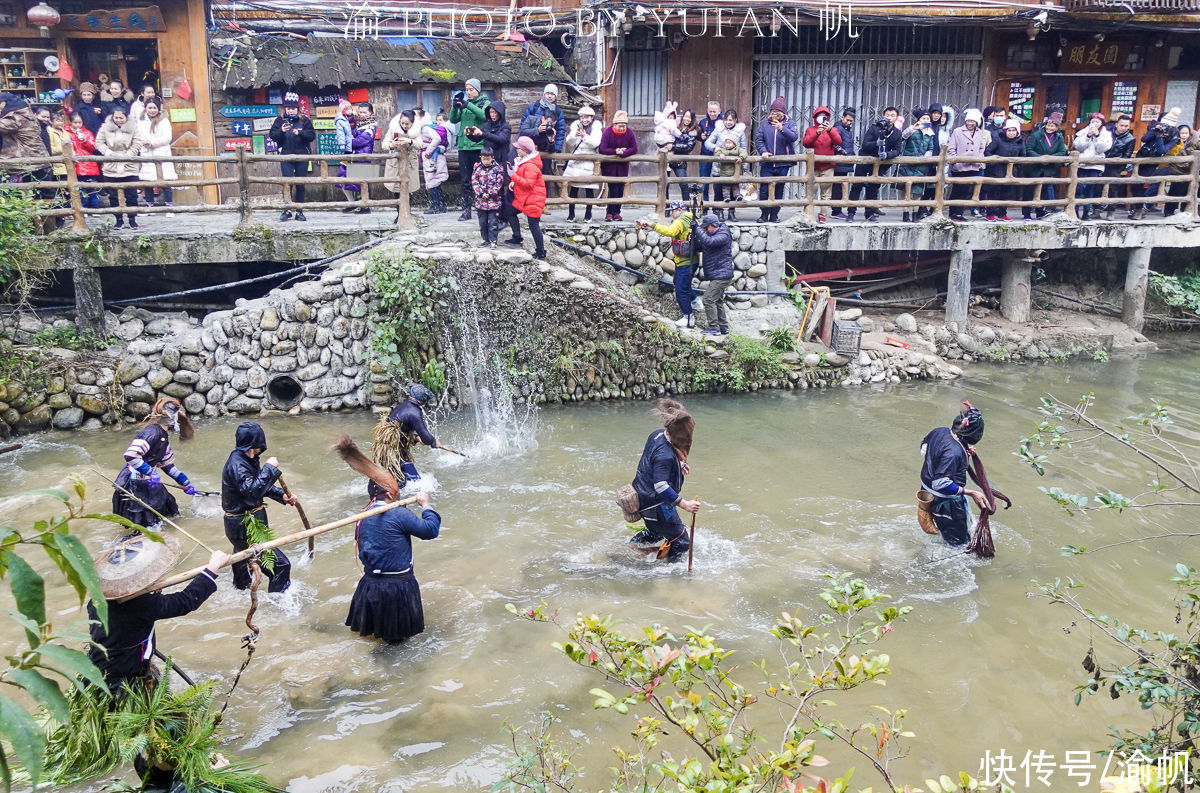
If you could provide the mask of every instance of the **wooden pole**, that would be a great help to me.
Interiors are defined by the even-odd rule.
[[[410,497],[403,500],[382,505],[360,513],[253,546],[230,556],[222,568],[237,563],[248,560],[263,552],[305,540],[309,537],[318,535],[400,507],[416,502],[416,497]],[[154,582],[142,590],[121,600],[126,600],[145,592],[156,591],[188,582],[206,568],[202,566],[185,572],[172,575]]]
[[[805,161],[807,181],[806,186],[806,202],[804,211],[810,222],[815,223],[817,218],[816,205],[816,200],[819,195],[819,188],[816,180],[817,176],[814,150],[810,149],[805,154]]]
[[[310,530],[312,526],[303,508],[298,499],[295,499],[295,506],[302,522],[306,530]],[[277,481],[287,497],[295,498],[286,483],[283,476],[281,474]],[[308,537],[308,557],[311,561],[315,553],[314,542],[314,536]]]
[[[82,198],[78,186],[78,180],[75,166],[72,146],[65,144],[62,148],[62,154],[66,169],[66,179],[69,202],[72,210],[72,232],[88,232],[88,227],[83,212]]]
[[[399,185],[400,190],[397,196],[397,213],[396,224],[398,228],[409,229],[413,227],[413,219],[411,213],[411,198],[409,178],[409,171],[401,154],[408,154],[398,149],[396,153],[398,165]]]
[[[1195,220],[1198,210],[1198,200],[1200,200],[1200,152],[1196,152],[1193,157],[1190,169],[1190,179],[1188,184],[1190,199],[1190,208],[1188,210]]]
[[[239,146],[236,152],[238,186],[239,194],[239,204],[240,218],[238,226],[243,228],[248,227],[252,224],[252,214],[250,206],[250,184],[245,149]]]
[[[1079,156],[1079,152],[1073,151],[1070,154],[1070,161],[1068,165],[1068,176],[1070,180],[1067,189],[1067,203],[1065,209],[1066,214],[1073,218],[1078,216],[1076,209],[1076,195],[1078,187],[1079,173],[1078,175]]]
[[[933,211],[933,215],[938,218],[944,218],[946,186],[947,150],[947,146],[943,145],[940,148],[937,169],[937,179],[935,187],[935,206]]]
[[[658,156],[658,170],[659,190],[656,202],[656,211],[659,217],[665,218],[666,214],[666,210],[667,194],[669,186],[667,181],[668,167],[668,155],[666,151],[659,151]]]
[[[691,516],[690,532],[688,558],[688,572],[691,573],[693,569],[693,555],[695,539],[695,527],[696,513],[693,512]]]

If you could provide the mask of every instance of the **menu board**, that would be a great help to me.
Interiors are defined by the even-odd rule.
[[[1114,115],[1123,114],[1133,116],[1137,100],[1137,81],[1114,81],[1111,109]]]
[[[1032,120],[1034,113],[1034,102],[1035,86],[1015,81],[1010,83],[1008,104],[1010,112],[1018,114],[1027,120]]]
[[[317,154],[338,154],[343,152],[338,146],[336,133],[331,133],[323,132],[317,134]]]

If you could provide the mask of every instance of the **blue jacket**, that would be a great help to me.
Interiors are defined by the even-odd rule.
[[[939,427],[929,432],[922,441],[921,446],[925,456],[920,476],[922,487],[939,497],[946,498],[961,495],[966,483],[968,460],[966,449],[948,427]]]
[[[426,426],[423,413],[421,407],[410,401],[406,401],[392,409],[388,417],[390,421],[400,424],[403,432],[417,435],[422,443],[431,447],[436,446],[436,439]]]
[[[356,528],[356,537],[359,558],[366,572],[384,572],[391,573],[404,571],[412,567],[411,537],[429,540],[438,537],[440,528],[440,515],[433,510],[426,508],[419,517],[408,509],[398,508],[385,513],[369,517],[359,522]],[[378,502],[372,501],[370,507],[378,506]]]
[[[566,133],[566,126],[565,117],[560,107],[555,103],[553,110],[556,130],[555,139],[555,152],[561,152],[564,144]],[[522,114],[519,129],[523,130],[529,126],[531,117],[539,119],[544,114],[548,112],[542,105],[540,99],[531,103]],[[533,120],[532,126],[535,131],[539,121]]]
[[[706,280],[733,279],[734,273],[731,232],[726,224],[720,222],[714,234],[708,234],[703,226],[697,223],[693,225],[693,238],[702,256],[703,275]]]
[[[672,507],[680,500],[684,479],[681,465],[674,448],[666,437],[665,429],[657,429],[648,438],[632,484],[639,497],[640,507],[643,512],[655,506],[662,504]]]
[[[754,141],[756,152],[760,154],[768,153],[781,156],[794,154],[794,144],[799,136],[795,123],[786,115],[782,123],[781,129],[776,130],[770,122],[769,117],[760,122],[755,134]]]
[[[336,146],[340,152],[350,153],[352,150],[352,145],[354,134],[351,122],[340,112],[335,119],[335,126]]]

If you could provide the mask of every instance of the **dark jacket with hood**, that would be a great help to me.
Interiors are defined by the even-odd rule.
[[[485,120],[480,127],[482,145],[489,146],[493,149],[497,162],[505,162],[510,148],[512,136],[512,127],[505,117],[506,108],[502,101],[493,101],[485,110]],[[491,121],[491,109],[497,110],[499,121]]]
[[[420,406],[409,399],[392,409],[387,419],[400,425],[401,431],[407,434],[416,436],[421,442],[431,447],[436,446],[437,442],[435,437],[428,428],[425,422],[423,412]],[[498,156],[495,163],[500,164],[501,160]]]
[[[539,99],[532,102],[526,109],[522,115],[519,126],[523,134],[529,134],[523,131],[531,125],[535,132],[544,113],[555,117],[554,152],[561,152],[565,141],[567,127],[564,114],[557,102],[548,107]]]
[[[693,226],[693,239],[701,255],[703,275],[706,280],[733,279],[734,273],[731,233],[727,225],[718,222],[716,231],[710,235],[703,226],[698,223]]]
[[[932,430],[924,437],[921,443],[924,459],[920,476],[922,487],[939,497],[946,498],[961,495],[966,485],[968,461],[967,451],[950,428],[940,427]]]
[[[1020,132],[1015,139],[1010,139],[1002,133],[993,136],[985,151],[985,157],[1026,157],[1026,139]],[[985,176],[989,178],[1004,178],[1007,172],[1008,165],[1004,163],[985,164]],[[1014,173],[1018,173],[1018,166],[1014,166]]]
[[[903,144],[902,131],[889,121],[885,127],[879,122],[887,120],[882,117],[866,129],[858,152],[859,156],[876,157],[880,159],[890,159],[900,156]]]
[[[847,127],[840,117],[833,125],[833,129],[838,131],[841,141],[835,148],[835,152],[842,156],[853,156],[856,150],[855,145],[855,137],[852,125]],[[854,171],[854,165],[846,163],[839,163],[834,166],[834,175],[848,175]]]
[[[311,153],[310,145],[315,138],[316,134],[310,118],[301,114],[290,118],[282,115],[276,118],[269,132],[269,136],[279,147],[279,154],[307,154]],[[293,131],[284,132],[281,126],[285,123],[289,123],[293,129],[299,128],[299,133],[294,135]]]
[[[71,112],[78,113],[80,116],[84,126],[94,135],[98,134],[99,130],[106,118],[101,101],[94,97],[90,104],[83,103],[81,99],[77,100]]]
[[[261,464],[260,459],[267,447],[264,431],[257,423],[245,422],[238,426],[235,437],[236,447],[227,460],[222,475],[222,507],[226,513],[243,513],[261,505],[266,496],[282,503],[284,496],[283,490],[275,485],[282,472],[274,466]],[[260,449],[259,455],[252,458],[246,453],[254,448]]]

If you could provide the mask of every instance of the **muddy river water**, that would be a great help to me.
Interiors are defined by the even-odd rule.
[[[1152,396],[1171,400],[1181,444],[1195,453],[1200,442],[1196,353],[1172,353],[1146,359],[1020,368],[977,367],[965,382],[686,399],[698,422],[686,492],[701,497],[694,574],[633,558],[622,547],[629,536],[610,494],[630,478],[654,419],[646,402],[546,408],[497,427],[480,426],[471,409],[438,418],[442,441],[472,453],[470,461],[424,449],[418,457],[444,521],[440,539],[413,543],[427,622],[427,632],[395,648],[356,636],[342,624],[359,574],[351,527],[321,536],[313,562],[297,560],[292,591],[264,597],[257,620],[264,634],[227,714],[231,751],[267,763],[266,775],[291,791],[483,791],[495,781],[512,751],[504,725],[529,726],[544,709],[558,714],[580,743],[594,789],[603,785],[611,745],[627,738],[629,723],[611,711],[593,711],[588,690],[601,683],[554,652],[555,628],[520,621],[504,605],[535,605],[543,599],[567,616],[581,611],[616,614],[629,624],[706,625],[739,655],[744,683],[758,681],[751,663],[776,652],[767,630],[781,611],[817,611],[824,573],[851,570],[914,611],[880,647],[893,658],[889,685],[843,706],[846,721],[862,718],[866,701],[909,708],[909,756],[895,767],[897,779],[917,784],[932,772],[978,769],[985,752],[1094,750],[1103,745],[1108,725],[1136,718],[1133,704],[1099,697],[1072,704],[1089,633],[1064,630],[1072,618],[1066,610],[1026,596],[1034,582],[1074,576],[1094,608],[1155,629],[1172,625],[1170,577],[1177,560],[1195,560],[1194,540],[1170,539],[1065,559],[1058,551],[1063,544],[1094,545],[1178,528],[1170,512],[1069,517],[1037,489],[1041,484],[1085,491],[1102,480],[1131,495],[1148,474],[1107,453],[1065,454],[1042,480],[1010,453],[1032,426],[1038,397],[1047,391],[1067,399],[1095,391],[1098,416],[1120,418],[1142,410]],[[1017,502],[993,521],[998,556],[987,563],[957,559],[922,565],[948,552],[916,526],[913,497],[920,465],[917,443],[929,428],[947,423],[964,397],[982,408],[988,425],[982,450],[993,482]],[[263,418],[271,449],[314,522],[354,513],[366,502],[364,483],[327,451],[339,432],[369,442],[373,416],[363,413]],[[61,483],[69,470],[85,473],[91,506],[102,508],[111,492],[92,467],[115,476],[132,430],[40,436],[0,461],[0,497]],[[194,676],[229,680],[241,662],[246,602],[225,573],[218,593],[196,614],[159,625],[159,645]],[[200,487],[216,489],[237,420],[202,421],[195,441],[175,445],[179,464]],[[182,526],[213,543],[224,543],[216,499],[183,499]],[[5,518],[20,527],[52,510],[46,502],[7,501]],[[48,593],[62,623],[79,614],[65,588]],[[300,527],[294,509],[270,506],[278,533]],[[112,530],[82,525],[79,530],[94,550]],[[202,563],[207,554],[185,541],[187,568]],[[879,785],[859,760],[856,783]]]

